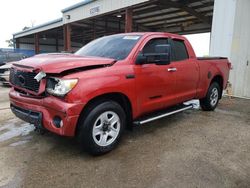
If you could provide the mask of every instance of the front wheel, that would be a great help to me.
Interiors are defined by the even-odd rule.
[[[219,84],[217,82],[213,82],[210,86],[207,93],[205,98],[201,99],[200,100],[200,105],[202,109],[202,110],[207,111],[212,111],[217,107],[221,90]]]
[[[125,122],[126,120],[124,111],[121,106],[117,103],[113,101],[107,101],[100,104],[94,105],[88,109],[88,113],[84,119],[80,123],[80,128],[79,132],[78,139],[83,148],[87,150],[91,154],[96,155],[100,155],[108,152],[112,150],[117,145],[119,141],[125,126]]]

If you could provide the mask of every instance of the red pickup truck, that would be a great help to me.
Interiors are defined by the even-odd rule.
[[[42,54],[14,63],[10,71],[10,81],[12,88],[9,94],[12,112],[19,118],[33,124],[40,129],[45,129],[60,135],[69,136],[77,136],[83,148],[92,154],[103,154],[113,149],[120,140],[124,128],[129,128],[134,124],[140,125],[193,107],[190,105],[183,105],[183,102],[193,99],[199,99],[201,108],[208,111],[215,109],[228,80],[231,65],[226,58],[197,58],[188,40],[181,36],[168,33],[129,33],[102,37],[87,44],[74,54]]]

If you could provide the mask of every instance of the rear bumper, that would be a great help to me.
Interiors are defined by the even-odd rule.
[[[24,96],[12,88],[9,93],[11,108],[14,114],[19,118],[36,126],[45,128],[46,129],[57,134],[65,136],[75,136],[75,130],[79,116],[84,106],[84,104],[67,103],[61,99],[51,96],[46,97],[38,99],[39,98],[33,98]],[[63,123],[63,124],[60,128],[56,127],[53,120],[56,117],[60,117]]]

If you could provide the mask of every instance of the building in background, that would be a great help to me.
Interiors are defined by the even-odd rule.
[[[200,1],[196,0],[182,1],[148,0],[87,0],[62,10],[62,18],[57,19],[47,23],[19,32],[14,34],[15,46],[16,48],[27,49],[33,49],[37,53],[46,52],[75,51],[85,44],[94,39],[102,36],[111,34],[135,31],[143,32],[144,31],[160,31],[184,34],[189,34],[207,32],[211,32],[213,8],[214,0],[206,0]]]
[[[250,49],[249,51],[250,37],[249,33],[250,29],[248,18],[249,18],[250,0],[211,0],[135,0],[87,0],[62,10],[62,18],[13,34],[16,49],[34,50],[35,53],[48,52],[58,52],[65,51],[70,52],[75,51],[85,44],[94,39],[103,36],[117,33],[130,32],[142,32],[151,31],[168,32],[182,34],[193,34],[198,33],[211,32],[211,40],[210,55],[223,56],[229,57],[234,67],[229,78],[233,88],[233,94],[240,97],[250,98],[250,84],[248,84],[250,80]]]

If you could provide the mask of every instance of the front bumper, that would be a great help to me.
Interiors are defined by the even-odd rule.
[[[85,104],[73,103],[68,103],[63,100],[56,97],[50,96],[43,98],[36,98],[24,96],[20,93],[16,91],[12,88],[9,93],[11,108],[14,114],[21,119],[25,121],[33,124],[36,126],[43,128],[60,135],[67,136],[74,136],[77,123],[78,119],[83,108]],[[56,127],[53,121],[54,117],[61,117],[63,124],[63,126],[59,128]]]
[[[40,112],[36,112],[31,110],[27,110],[13,105],[12,103],[10,106],[10,107],[12,111],[18,118],[22,119],[22,120],[35,125],[35,127],[42,128],[43,128],[42,123],[42,113]]]

